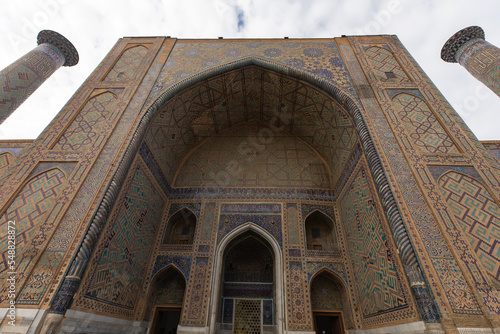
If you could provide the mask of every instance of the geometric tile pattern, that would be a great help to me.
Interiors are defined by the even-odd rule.
[[[100,133],[101,129],[105,124],[106,119],[115,111],[112,106],[116,100],[116,96],[109,92],[98,95],[90,99],[79,113],[71,124],[52,149],[57,150],[82,150],[86,148],[92,143],[96,136]]]
[[[341,219],[345,233],[349,253],[357,287],[360,312],[364,318],[373,317],[381,311],[390,312],[409,307],[405,293],[402,287],[397,266],[390,249],[382,226],[382,222],[370,190],[367,177],[367,173],[364,166],[358,172],[345,194],[339,202]]]
[[[33,271],[40,279],[29,286],[30,292],[38,286],[46,290],[46,297],[39,300],[45,303],[45,310],[49,307],[49,302],[60,284],[72,256],[75,252],[95,209],[103,195],[107,184],[112,175],[110,168],[119,155],[128,132],[146,95],[141,99],[140,90],[131,104],[133,111],[126,114],[121,123],[107,122],[106,130],[113,128],[113,133],[107,131],[98,135],[103,138],[110,134],[112,140],[94,140],[95,146],[78,152],[58,152],[50,151],[51,143],[55,143],[82,109],[90,97],[94,96],[91,91],[101,91],[105,85],[100,83],[100,79],[114,63],[114,57],[120,53],[124,43],[119,42],[113,52],[107,57],[79,90],[75,94],[47,129],[44,135],[30,144],[30,148],[22,150],[22,146],[12,146],[21,149],[17,161],[8,172],[9,177],[3,179],[1,193],[3,210],[1,216],[21,192],[23,188],[34,176],[30,171],[39,166],[38,161],[45,161],[49,164],[56,164],[65,160],[64,164],[77,165],[74,175],[70,178],[68,173],[66,179],[67,185],[63,185],[57,196],[55,204],[42,208],[46,210],[45,219],[40,219],[43,232],[53,236],[51,240],[42,241],[35,237],[30,252],[38,257],[28,267],[17,275],[17,287],[22,296],[21,288],[26,289],[28,280],[22,279]],[[128,89],[130,100],[140,82],[147,89],[148,83],[143,82],[137,74],[133,80],[123,85]],[[115,112],[120,113],[120,108],[127,104],[128,100],[125,100],[122,105],[115,105]],[[154,41],[157,51],[162,42]],[[146,60],[140,66],[146,70]],[[44,64],[39,61],[38,65],[42,68]],[[38,202],[31,206],[37,209]],[[0,147],[5,148],[5,144],[1,142]],[[64,173],[66,168],[60,168]],[[148,84],[152,86],[152,79]],[[0,232],[0,237],[5,236]],[[40,267],[46,267],[45,271]],[[1,296],[7,295],[2,292]]]
[[[16,221],[16,270],[18,273],[16,280],[24,276],[24,270],[29,263],[38,255],[37,249],[45,243],[52,230],[43,227],[47,222],[47,215],[56,201],[58,193],[62,190],[66,177],[64,173],[58,168],[53,168],[34,177],[26,184],[5,212],[0,219],[1,236],[0,241],[0,251],[1,255],[0,270],[0,276],[3,276],[8,269],[7,262],[7,252],[8,220]],[[39,285],[48,284],[43,278],[43,274],[40,275]],[[7,294],[5,293],[0,295],[0,301],[6,300]]]
[[[500,149],[493,149],[491,150],[490,150],[499,161],[500,161]]]
[[[311,304],[314,311],[324,310],[339,311],[344,311],[343,307],[341,291],[342,287],[329,278],[328,275],[321,274],[314,278],[311,284]]]
[[[250,284],[246,283],[234,283],[225,283],[223,289],[224,297],[241,298],[252,298],[256,299],[269,298],[273,298],[273,284],[264,284],[254,283]]]
[[[321,205],[313,204],[303,204],[301,205],[302,213],[303,217],[307,218],[312,212],[316,211],[320,212],[324,214],[329,218],[333,220],[334,218],[335,220],[335,214],[332,206]]]
[[[282,132],[275,135],[266,143],[261,143],[257,146],[245,145],[246,138],[258,138],[259,130],[266,127],[255,123],[251,123],[232,128],[198,147],[194,152],[190,153],[187,160],[181,165],[173,186],[180,187],[225,186],[232,187],[281,187],[330,189],[328,168],[320,157],[304,142],[295,136]]]
[[[0,80],[0,119],[2,122],[28,97],[49,77],[56,71],[58,67],[52,56],[47,54],[47,51],[54,52],[51,47],[47,47],[47,44],[42,44],[1,71]]]
[[[497,60],[497,64],[493,65],[486,74],[482,76],[482,80],[485,85],[498,95],[500,96],[500,62],[499,64],[500,54],[497,47],[496,53]]]
[[[135,46],[124,51],[122,55],[110,71],[104,80],[107,81],[126,81],[132,79],[137,69],[140,65],[145,56],[148,51],[147,47],[141,46]]]
[[[494,171],[491,166],[498,165],[493,157],[488,164],[483,154],[483,150],[480,143],[460,117],[453,109],[406,49],[397,38],[386,38],[391,44],[391,48],[403,68],[410,73],[414,82],[410,85],[405,85],[413,90],[418,89],[429,109],[439,116],[439,121],[454,142],[459,142],[464,149],[463,153],[453,155],[443,154],[427,155],[427,150],[418,149],[401,122],[397,128],[393,125],[399,122],[399,117],[393,113],[394,107],[393,102],[380,90],[391,85],[387,83],[383,85],[370,79],[370,84],[374,86],[381,110],[376,103],[370,105],[379,110],[369,113],[380,141],[377,148],[386,156],[384,163],[387,169],[393,171],[389,176],[390,181],[399,187],[400,191],[396,190],[396,194],[407,206],[407,210],[401,210],[409,225],[409,232],[429,284],[429,288],[434,291],[435,304],[443,318],[454,317],[454,313],[481,314],[481,311],[475,300],[474,293],[468,285],[457,259],[453,256],[445,239],[444,232],[439,226],[451,220],[445,209],[439,210],[439,219],[436,219],[432,211],[432,207],[446,206],[439,195],[439,191],[422,162],[443,165],[449,165],[454,163],[473,165],[492,180],[491,184],[496,183],[498,188],[498,171]],[[482,303],[498,306],[496,291],[485,291]],[[363,49],[359,45],[354,51],[358,52]],[[453,305],[454,300],[458,301],[458,305]],[[389,133],[394,133],[394,136],[388,136]],[[404,148],[400,147],[401,141]]]
[[[235,299],[234,324],[234,334],[261,334],[262,319],[261,300],[249,300]]]
[[[401,275],[400,269],[395,266],[399,266],[399,262],[393,259],[394,254],[391,253],[393,249],[391,242],[390,238],[384,240],[384,235],[389,237],[390,234],[384,229],[386,224],[384,224],[383,219],[383,215],[376,213],[378,206],[372,204],[377,200],[372,197],[368,196],[367,198],[359,199],[359,203],[351,203],[351,207],[355,207],[359,210],[351,210],[354,212],[343,212],[344,216],[350,215],[350,218],[353,218],[353,226],[348,227],[354,229],[361,225],[360,222],[362,223],[365,222],[367,226],[371,228],[370,221],[366,222],[368,218],[368,221],[371,217],[373,220],[373,214],[379,218],[379,228],[371,232],[373,238],[369,239],[367,243],[368,244],[367,248],[372,247],[374,250],[377,261],[388,261],[388,266],[391,267],[392,265],[392,273],[396,272],[399,277],[403,277]],[[197,250],[201,253],[201,248],[193,247],[193,256],[186,256],[186,258],[176,258],[178,259],[169,258],[162,262],[162,264],[169,263],[174,263],[174,265],[178,267],[177,262],[181,263],[184,267],[183,272],[187,278],[186,271],[189,275],[189,264],[187,264],[190,259],[193,259],[193,271],[191,272],[191,276],[195,282],[195,285],[192,284],[192,289],[196,291],[193,294],[193,302],[192,306],[196,307],[199,312],[198,316],[194,318],[193,324],[202,326],[206,325],[206,312],[202,312],[202,308],[206,308],[206,303],[195,303],[196,298],[200,299],[205,299],[207,294],[209,294],[209,285],[205,285],[206,282],[210,280],[209,276],[210,277],[212,265],[211,264],[211,260],[206,260],[202,258],[195,258],[194,254]],[[186,76],[199,70],[199,68],[206,68],[212,66],[221,60],[217,60],[212,61],[203,58],[203,52],[207,50],[198,50],[201,53],[197,53],[197,47],[194,43],[190,43],[195,46],[190,49],[187,47],[185,42],[183,46],[180,42],[179,47],[175,48],[177,53],[172,54],[172,63],[169,62],[167,68],[162,74],[163,78],[169,79],[164,81],[159,80],[156,84],[161,84],[168,83],[171,78],[174,82],[179,80]],[[200,141],[195,141],[193,145],[189,147],[186,152],[188,152],[193,147],[199,144],[209,135],[217,134],[222,133],[227,128],[236,124],[230,122],[230,118],[226,116],[227,120],[224,120],[224,117],[216,113],[217,108],[213,108],[219,106],[222,108],[224,101],[227,106],[239,99],[233,95],[231,98],[226,99],[226,97],[232,95],[223,95],[223,98],[210,100],[210,94],[220,92],[221,90],[214,89],[210,90],[210,93],[205,94],[200,87],[200,97],[199,101],[203,101],[200,105],[209,106],[209,108],[203,110],[208,110],[213,111],[212,115],[208,114],[208,118],[204,115],[195,118],[201,118],[198,122],[194,122],[189,126],[197,131],[203,131],[204,127],[209,130],[215,128],[214,133],[207,133],[206,136],[201,133],[198,137]],[[325,63],[325,61],[335,63],[338,59],[328,59],[325,55],[326,53],[324,49],[318,48],[305,49],[301,46],[297,47],[298,46],[290,47],[294,44],[290,43],[290,46],[287,46],[289,50],[287,52],[290,54],[294,54],[294,52],[302,52],[310,59],[310,64],[301,64],[299,59],[291,60],[289,63],[290,66],[299,68],[310,67],[309,73],[314,73],[315,69],[314,64],[316,58],[317,62],[321,64]],[[311,278],[311,272],[318,272],[315,270],[320,270],[321,266],[320,262],[308,263],[307,264],[298,262],[289,265],[285,260],[285,268],[287,268],[287,275],[286,282],[291,285],[292,278],[297,277],[301,280],[300,275],[304,277],[303,281],[307,281],[306,278]],[[450,281],[454,280],[459,283],[449,285],[450,287],[454,287],[458,286],[463,283],[466,284],[465,280],[459,274],[461,274],[460,269],[455,263],[450,265],[451,262],[447,265],[444,260],[441,265],[435,264],[438,262],[434,262],[435,266],[440,269],[442,273],[446,272],[447,277],[446,280]],[[249,49],[251,48],[247,46],[242,47],[237,45],[239,43],[225,43],[225,45],[219,49],[214,51],[214,52],[222,56],[219,58],[225,61],[228,59],[235,59],[239,57],[243,56],[248,53],[243,52],[237,53],[246,47]],[[272,58],[279,62],[287,62],[287,58],[283,58],[286,53],[282,47],[272,49],[268,47],[272,44],[268,43],[260,43],[260,45],[256,45],[252,50],[249,51],[250,53],[259,55],[261,51],[265,48],[266,54],[268,58]],[[211,204],[206,204],[204,212],[208,212],[211,208],[211,215],[208,215],[206,219],[203,216],[200,220],[203,226],[207,222],[207,227],[205,232],[206,240],[211,240],[216,242],[218,239],[210,238],[209,233],[212,229],[211,226],[217,224],[216,221],[219,221],[217,217],[217,203],[209,203]],[[298,236],[300,232],[302,226],[300,208],[302,207],[302,212],[310,210],[303,204],[299,204],[296,199],[293,200],[294,204],[286,206],[287,210],[285,210],[286,214],[288,215],[292,214],[292,222],[293,220],[293,214],[296,213],[295,222],[297,227],[295,231],[290,230],[290,233],[298,232],[295,234]],[[260,98],[256,98],[252,99],[251,96],[246,98],[245,102],[247,107],[251,111],[245,110],[246,114],[239,111],[235,111],[236,109],[227,111],[225,114],[227,115],[233,112],[235,116],[242,115],[248,115],[255,111],[252,108],[264,106],[264,109],[269,106],[264,103],[262,103]],[[296,312],[294,312],[287,314],[293,323],[293,321],[298,322],[300,321],[295,321],[299,318],[296,313],[300,311],[300,304],[298,307],[296,303],[298,302],[300,303],[305,301],[300,297],[303,292],[299,290],[299,294],[296,296],[290,287],[289,289],[291,294],[287,296],[289,300],[294,302]],[[309,143],[315,141],[311,139],[307,139],[308,135],[306,134],[316,134],[316,130],[308,132],[304,131],[300,137],[297,133],[293,133],[293,131],[298,131],[296,126],[305,123],[301,120],[296,122],[293,126],[290,126],[287,130],[294,135],[300,138],[304,138],[303,140]],[[284,251],[285,257],[290,254],[298,258],[304,255],[304,248],[299,249],[299,245],[303,238],[297,238],[297,246],[293,249],[287,249],[288,245],[284,246],[283,248],[291,252],[286,252]],[[373,279],[370,284],[381,284],[389,280],[383,280],[384,277],[380,277],[380,273],[375,271],[376,275],[371,275],[374,277],[369,277],[361,281],[361,283],[366,283],[369,279]],[[219,85],[225,90],[229,89],[238,90],[243,86],[240,84],[242,80],[235,79],[235,80],[226,85]],[[190,103],[191,103],[198,98],[195,93],[195,97],[191,99],[186,98],[182,103],[179,103],[176,107],[171,109],[171,111],[174,115],[177,110],[178,112],[177,107],[183,107],[181,106],[191,107]],[[381,152],[385,150],[389,159],[397,155],[393,151],[397,151],[394,146],[388,145],[384,146]],[[184,57],[194,56],[192,65],[188,65],[184,66],[182,61],[182,57],[179,57],[180,54]],[[379,254],[375,252],[377,248],[372,245],[376,242],[380,242],[385,248],[386,253],[382,252]],[[407,191],[404,195],[408,202],[416,198],[417,200],[421,199],[417,196],[413,196],[413,192]],[[328,160],[327,163],[332,169],[337,168],[338,161],[334,159],[330,159],[324,158]],[[36,270],[35,275],[36,276],[40,275],[41,279],[47,281],[49,277],[54,277],[54,273],[49,273],[51,274],[43,277],[43,271],[37,272]],[[260,121],[265,123],[266,119],[264,118],[273,114],[260,113],[256,113],[259,117],[256,118]],[[400,319],[398,314],[395,312],[389,312],[386,319],[392,317],[392,320],[398,321]],[[338,80],[333,78],[335,74],[331,75],[331,79],[327,72],[321,72],[317,71],[317,75],[329,78],[330,80]],[[228,74],[219,76],[219,82],[227,82],[225,81],[233,78]],[[303,303],[302,306],[302,314],[307,316],[305,317],[310,319],[310,309],[308,313],[307,307],[304,307],[305,303]],[[286,88],[288,83],[284,83],[282,91],[278,94],[274,94],[275,97],[282,93],[286,96],[289,92]],[[269,223],[268,230],[273,226],[270,225],[276,225],[281,224],[281,220],[274,220],[266,223]],[[196,114],[196,109],[198,106],[192,108],[194,109],[189,109],[185,114],[192,116]],[[35,291],[37,282],[33,281],[29,286],[30,291]],[[398,173],[401,166],[396,163],[390,167],[397,171]],[[392,138],[388,135],[391,132],[387,131],[385,132],[379,132],[382,138],[385,134],[387,138]],[[310,97],[309,91],[305,90],[308,93],[304,95],[304,99],[311,98],[315,94],[312,92]],[[168,133],[164,134],[166,139],[171,140],[174,133]],[[241,199],[241,197],[237,197],[244,192],[234,192],[233,198]],[[47,267],[50,268],[50,271],[54,271],[55,265],[47,262]],[[348,269],[343,270],[344,277],[349,275],[345,272],[350,273],[355,272]],[[162,159],[162,151],[156,150],[158,159]],[[366,256],[367,266],[374,265],[369,263],[372,257]],[[306,288],[305,294],[306,298],[306,302],[308,300],[307,295],[307,285],[301,282],[302,286]],[[239,214],[245,218],[252,216],[249,212],[243,214]],[[334,264],[325,262],[325,267],[331,268],[331,267],[336,265]],[[392,72],[385,68],[381,67],[379,69],[380,72]],[[319,150],[322,157],[328,157],[324,150],[323,151]],[[89,307],[89,309],[92,309],[98,312],[102,311],[104,309]],[[343,267],[338,267],[336,273],[340,276],[339,272],[342,272]],[[198,289],[197,287],[198,283],[204,285],[204,289]],[[255,190],[254,198],[259,198],[259,192]],[[167,145],[174,150],[179,149],[174,145]],[[229,213],[225,216],[237,216],[237,213]],[[140,220],[142,218],[137,218],[137,223],[143,224],[145,222]],[[303,116],[302,111],[296,116],[305,118],[308,116]],[[397,285],[396,287],[397,289],[398,284],[404,285],[399,281],[397,280],[393,282]],[[309,199],[308,197],[309,193],[304,192],[304,197],[300,197]],[[130,77],[137,77],[134,72],[130,72]],[[379,121],[374,116],[372,120],[375,124]],[[277,76],[274,76],[280,80],[286,80],[288,79]],[[336,51],[335,43],[331,43],[334,50],[333,52],[337,52]],[[265,97],[272,94],[264,90]],[[98,172],[105,174],[105,167]],[[261,76],[265,76],[272,77],[268,74],[263,74],[259,72]],[[436,110],[436,114],[438,111],[435,105],[432,105],[433,110]],[[264,101],[270,101],[276,102],[276,99],[272,101],[269,97],[267,100],[264,99]],[[118,67],[116,67],[117,71],[116,79],[118,79],[119,72],[118,71]],[[341,74],[342,74],[342,69],[334,70]],[[423,225],[429,222],[425,221],[421,224],[419,220],[417,223]],[[255,84],[256,87],[263,87],[262,84]],[[450,292],[453,293],[457,291],[451,289],[446,293]],[[298,89],[297,92],[301,94],[305,92]],[[334,131],[338,130],[339,126],[334,126]],[[447,129],[451,132],[454,130],[448,126]],[[351,247],[352,245],[352,240],[350,240],[348,246]],[[226,221],[221,218],[220,225]],[[291,87],[298,82],[292,82],[290,85]],[[279,215],[266,214],[266,216],[277,216]],[[324,115],[323,111],[316,114],[320,115]],[[342,200],[346,200],[347,195],[343,196]],[[336,132],[332,138],[337,138],[337,134]],[[351,189],[350,192],[354,192],[358,190],[355,189]],[[59,258],[55,258],[55,262],[59,262]],[[389,269],[388,277],[391,277],[391,273]],[[355,281],[359,279],[359,275],[355,277]],[[378,299],[380,295],[376,295],[374,299]],[[383,299],[383,303],[387,304],[387,300]],[[135,66],[132,62],[129,66],[131,67]],[[163,124],[163,128],[165,128],[169,125]],[[360,194],[365,195],[367,194],[361,191]],[[133,231],[132,227],[127,229],[130,231]],[[291,238],[291,236],[288,232],[287,237]],[[429,278],[429,282],[436,282],[434,281]],[[179,139],[178,132],[175,137]],[[213,247],[208,247],[208,250],[215,248]],[[191,191],[196,192],[196,189],[191,189]],[[433,219],[428,219],[431,224]],[[248,73],[242,70],[240,73]],[[330,136],[330,132],[327,132],[327,136]],[[399,177],[401,174],[394,173]],[[128,237],[125,235],[121,234],[122,237]],[[117,207],[118,206],[123,203],[117,203]],[[204,270],[204,266],[208,268],[207,270]],[[391,71],[397,74],[397,68],[396,71]],[[367,232],[368,228],[366,228],[365,233],[369,233]],[[250,82],[250,86],[255,83]],[[422,91],[422,95],[427,92]],[[203,98],[207,98],[209,100],[203,100]],[[442,124],[447,124],[444,120]],[[381,128],[376,128],[377,132]],[[304,218],[308,214],[303,214]],[[344,217],[342,217],[342,221],[345,221]],[[207,83],[205,83],[199,85],[202,86]],[[256,213],[255,216],[256,216],[261,214]],[[334,219],[333,215],[329,217]],[[302,327],[301,329],[306,329],[306,327]],[[250,79],[255,77],[249,76]],[[218,83],[215,81],[214,86]],[[194,278],[196,273],[197,279]],[[240,105],[237,107],[245,107]],[[407,188],[401,188],[405,190],[409,188]],[[293,260],[299,261],[297,258]],[[97,261],[92,265],[96,265]],[[459,276],[459,278],[455,278],[455,276]],[[381,282],[377,282],[380,278]],[[269,85],[264,87],[264,88],[269,87]],[[241,120],[246,122],[246,119]],[[86,148],[81,148],[82,151]],[[365,209],[362,208],[365,204]],[[201,279],[199,276],[204,276]],[[141,62],[137,59],[138,63]],[[401,184],[404,185],[402,180]],[[412,210],[415,206],[411,207]],[[97,249],[96,252],[101,250]],[[251,45],[248,42],[247,45]],[[338,68],[342,68],[339,65]],[[341,120],[341,117],[337,118]],[[130,118],[126,119],[130,121]],[[317,144],[320,146],[323,144]],[[107,160],[106,163],[110,163]],[[340,168],[341,171],[344,168]],[[406,175],[410,175],[408,172]],[[96,184],[100,184],[97,181]],[[180,191],[179,194],[183,194]],[[419,217],[416,214],[415,217]],[[134,226],[132,223],[130,226]],[[212,233],[213,236],[216,233]],[[202,246],[208,246],[207,244]],[[290,275],[291,272],[294,275]],[[294,329],[300,329],[298,327]],[[246,81],[247,77],[244,78]],[[223,120],[220,121],[221,117]],[[106,151],[108,148],[106,146]],[[344,232],[346,229],[344,227]],[[130,313],[126,315],[129,316]],[[263,115],[264,117],[259,116]],[[403,162],[406,164],[406,161]],[[375,214],[372,212],[375,211]],[[380,228],[381,225],[382,231]],[[376,235],[379,234],[379,237]],[[100,260],[101,258],[96,259]],[[366,275],[369,276],[369,273]],[[291,50],[295,48],[295,50]],[[230,109],[232,108],[226,107]],[[218,125],[222,124],[222,126]],[[180,155],[178,156],[184,157]],[[363,209],[359,209],[360,207]],[[278,228],[278,232],[280,231]],[[384,249],[383,247],[380,249]],[[370,256],[373,254],[369,254]],[[383,254],[385,258],[382,256]],[[393,260],[391,263],[391,259]],[[344,304],[346,307],[348,306]],[[202,62],[207,61],[204,63]],[[208,121],[205,123],[203,122]],[[349,152],[348,150],[345,151]]]
[[[217,243],[218,243],[230,232],[239,226],[250,222],[264,229],[271,234],[281,247],[283,238],[282,233],[282,224],[281,205],[274,203],[256,204],[252,203],[236,204],[225,204],[221,204],[221,211],[219,217],[218,229],[216,237]]]
[[[444,174],[450,171],[454,171],[463,174],[467,175],[480,181],[481,177],[478,173],[474,167],[470,166],[448,165],[427,165],[428,168],[435,181],[438,182],[439,178]]]
[[[450,303],[453,313],[460,314],[466,314],[470,315],[477,314],[482,314],[481,309],[476,300],[461,270],[453,259],[444,257],[440,258],[433,258],[433,264],[439,276],[439,278],[442,283],[443,289]]]
[[[459,233],[461,239],[466,242],[469,247],[477,257],[492,283],[495,287],[500,288],[500,253],[499,249],[500,231],[500,208],[487,189],[479,182],[468,176],[454,172],[449,172],[439,178],[439,184],[442,195],[446,200],[455,217],[453,221],[456,229]]]
[[[333,262],[327,261],[329,262],[308,262],[307,265],[308,281],[310,282],[312,277],[316,275],[319,272],[325,269],[330,269],[327,271],[334,273],[336,276],[336,278],[342,280],[347,285],[347,272],[345,264],[337,262]]]
[[[208,203],[205,205],[205,209],[203,217],[201,221],[201,225],[200,230],[198,233],[200,241],[205,242],[210,242],[211,244],[212,227],[216,221],[215,215],[216,213],[216,204],[214,203]]]
[[[154,293],[155,294],[154,299],[156,305],[171,306],[177,306],[182,307],[184,297],[186,282],[184,278],[175,270],[171,270],[161,277],[162,278],[157,289]]]
[[[164,203],[159,191],[142,169],[142,165],[137,165],[131,172],[133,176],[129,187],[119,206],[115,219],[107,224],[91,261],[92,271],[86,279],[83,300],[94,301],[95,309],[99,309],[98,304],[107,309],[109,313],[122,314],[132,314],[137,301],[137,295],[141,288],[153,243],[163,211]],[[111,305],[115,308],[107,308],[103,305]]]
[[[383,47],[377,47],[375,46],[366,48],[364,47],[366,55],[370,61],[373,68],[374,72],[378,79],[382,81],[399,82],[410,82],[406,74],[397,61],[393,55],[391,51],[389,51],[387,45],[383,45]],[[394,77],[389,77],[385,74],[391,72],[396,76]]]
[[[176,43],[169,56],[168,60],[163,67],[152,92],[148,98],[148,102],[157,97],[163,87],[167,87],[180,80],[200,71],[228,62],[246,57],[257,57],[270,60],[277,63],[282,64],[331,81],[341,87],[352,90],[352,81],[339,53],[335,42],[307,43],[291,42],[286,41],[277,43],[189,43]]]
[[[210,268],[208,268],[208,257],[198,257],[193,262],[191,269],[192,274],[193,272],[191,298],[184,303],[187,310],[187,319],[183,318],[182,322],[186,325],[201,326],[205,324],[205,319],[203,319],[203,315],[205,314],[206,310],[204,306],[207,302],[208,292],[208,284],[207,280]]]
[[[276,137],[293,134],[315,148],[331,170],[331,183],[335,184],[348,160],[357,142],[357,133],[347,113],[328,95],[305,83],[256,66],[247,66],[203,81],[178,94],[166,103],[152,122],[146,136],[146,142],[167,180],[171,184],[183,160],[192,149],[211,136],[218,135],[230,142],[238,142],[240,158],[255,159],[269,139],[277,141]],[[255,119],[265,126],[254,136],[246,137],[236,134],[226,139],[224,130],[236,125],[245,123]],[[229,164],[220,172],[237,170],[241,165]],[[197,173],[197,169],[193,167],[191,174]],[[196,180],[200,179],[202,174],[198,173]]]
[[[172,217],[171,216],[179,211],[184,208],[188,210],[192,213],[199,219],[200,215],[201,205],[201,203],[192,203],[186,202],[188,203],[172,203],[170,206],[168,215],[170,219]]]
[[[311,327],[310,317],[306,313],[308,304],[306,301],[307,292],[305,291],[307,287],[304,278],[305,274],[303,271],[301,262],[290,262],[287,272],[287,288],[288,300],[287,304],[288,322],[288,330],[303,330]]]
[[[6,173],[10,165],[14,159],[14,156],[9,152],[5,152],[0,154],[0,179]]]
[[[422,149],[430,153],[459,153],[455,145],[447,133],[445,132],[433,113],[429,108],[423,99],[406,93],[402,93],[395,96],[392,100],[393,104],[413,143]]]
[[[500,49],[483,40],[474,44],[465,50],[460,58],[464,59],[461,64],[475,77],[482,82],[496,94],[500,96]]]
[[[219,218],[219,228],[217,240],[219,243],[222,239],[222,238],[237,227],[249,222],[257,225],[263,228],[269,232],[276,240],[282,246],[282,241],[281,214],[275,214],[221,214]]]
[[[282,210],[281,209],[281,204],[277,203],[233,203],[229,204],[225,203],[221,205],[221,213],[234,214],[238,213],[259,214],[281,214]]]
[[[156,275],[158,272],[171,265],[181,272],[184,275],[186,282],[189,278],[190,269],[191,261],[191,256],[175,255],[160,255],[156,257],[151,275],[152,276]]]

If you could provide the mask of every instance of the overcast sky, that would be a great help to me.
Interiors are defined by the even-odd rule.
[[[0,18],[0,68],[4,68],[36,46],[36,36],[40,30],[47,29],[55,30],[69,39],[76,47],[80,56],[80,63],[74,67],[63,67],[54,74],[22,105],[0,127],[0,139],[25,139],[36,138],[49,123],[108,52],[121,36],[169,36],[181,38],[215,38],[221,35],[225,38],[314,37],[337,37],[344,35],[396,34],[420,65],[463,118],[480,140],[500,140],[500,99],[483,86],[458,64],[447,64],[440,59],[440,50],[447,39],[460,29],[473,25],[479,25],[484,29],[487,41],[500,47],[500,30],[498,26],[500,11],[500,1],[496,0],[344,0],[179,0],[173,1],[119,0],[24,0],[14,1],[2,0]]]

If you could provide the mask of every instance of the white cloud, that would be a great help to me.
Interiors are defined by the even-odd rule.
[[[80,54],[80,63],[74,68],[61,68],[50,78],[6,121],[0,127],[0,138],[34,138],[42,131],[113,46],[121,36],[170,36],[182,38],[251,37],[331,37],[355,34],[396,34],[421,66],[456,109],[480,139],[500,139],[500,99],[492,94],[486,98],[479,83],[459,65],[444,63],[439,56],[441,47],[448,38],[460,29],[472,25],[480,25],[485,31],[487,41],[500,46],[500,33],[497,29],[497,17],[500,10],[500,4],[492,0],[477,0],[473,5],[467,0],[414,1],[408,0],[388,0],[384,1],[368,0],[349,1],[331,0],[259,0],[135,1],[131,0],[119,1],[22,0],[5,2],[0,13],[0,26],[4,32],[0,37],[0,42],[3,48],[0,54],[0,67],[5,67],[36,46],[36,34],[43,29],[52,29],[64,35],[75,44]],[[245,25],[239,32],[237,9],[244,13]]]

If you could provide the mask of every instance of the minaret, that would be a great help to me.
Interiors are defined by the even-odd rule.
[[[453,63],[457,62],[464,67],[477,79],[487,86],[496,94],[500,97],[500,49],[484,40],[484,31],[479,26],[472,26],[463,29],[454,34],[444,45],[441,51],[441,57],[444,61]]]
[[[38,35],[37,40],[38,46],[0,72],[0,123],[3,123],[8,116],[20,105],[49,77],[61,66],[73,66],[77,64],[79,60],[78,53],[73,45],[63,36],[56,32],[48,30],[43,30]]]

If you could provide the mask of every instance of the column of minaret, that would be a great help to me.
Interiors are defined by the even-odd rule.
[[[458,63],[467,69],[468,72],[488,87],[496,94],[500,97],[500,49],[484,40],[485,36],[483,29],[477,26],[472,26],[461,30],[456,33],[446,42],[441,51],[441,57],[444,61],[452,63]]]
[[[54,31],[44,30],[38,34],[37,40],[38,46],[0,72],[0,123],[10,116],[15,109],[20,105],[49,77],[61,66],[73,66],[78,63],[79,57],[75,47],[63,36]]]

